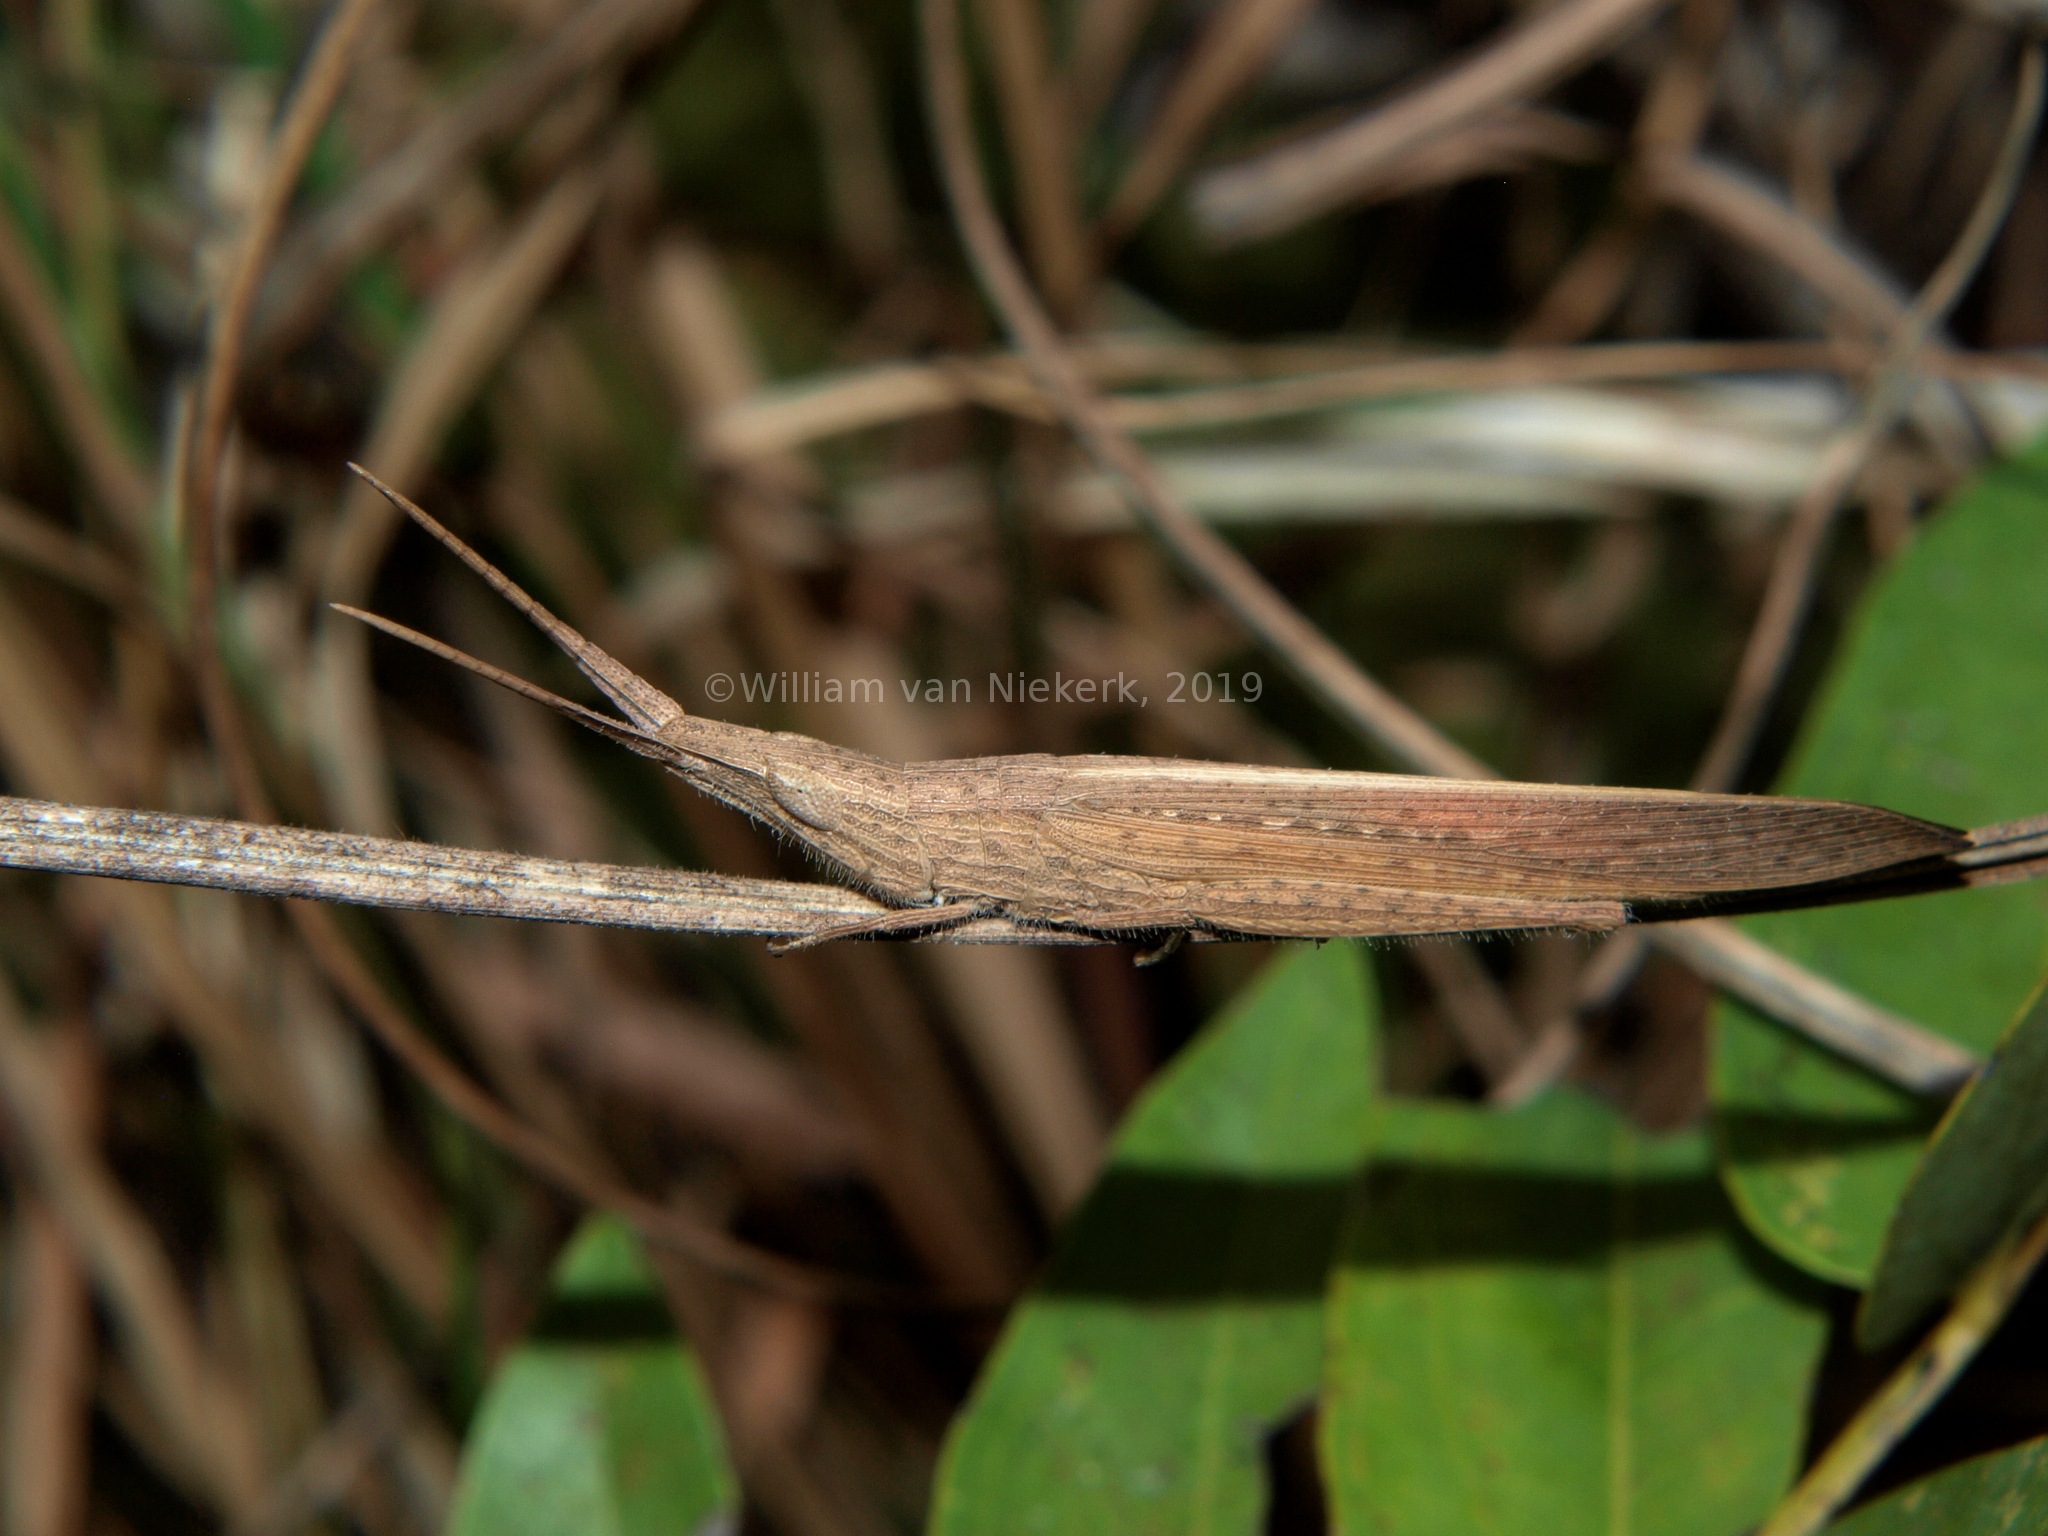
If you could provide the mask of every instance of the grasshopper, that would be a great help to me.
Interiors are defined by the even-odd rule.
[[[694,787],[792,839],[895,910],[784,945],[791,949],[840,938],[933,932],[983,915],[1107,936],[1183,935],[1194,930],[1243,937],[1415,936],[1497,930],[1610,930],[1628,923],[1863,899],[2048,873],[2048,817],[1965,832],[1885,809],[1838,801],[1620,788],[1591,788],[1109,756],[1022,755],[914,763],[894,763],[804,736],[700,719],[560,620],[409,499],[355,465],[349,466],[473,569],[559,646],[625,717],[605,716],[384,618],[337,603],[338,610],[538,702],[659,763]]]

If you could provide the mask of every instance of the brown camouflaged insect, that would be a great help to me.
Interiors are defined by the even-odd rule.
[[[454,552],[542,629],[627,717],[601,715],[391,621],[339,604],[339,610],[539,702],[660,763],[695,787],[797,841],[899,910],[795,941],[788,949],[845,937],[926,932],[982,916],[1131,937],[1201,929],[1228,935],[1295,937],[1384,936],[1543,929],[1608,930],[1628,923],[1853,900],[2048,874],[2048,818],[1964,832],[1884,809],[1839,801],[1483,781],[1131,757],[1026,755],[898,764],[807,737],[700,719],[561,621],[411,501],[354,465],[350,467]]]

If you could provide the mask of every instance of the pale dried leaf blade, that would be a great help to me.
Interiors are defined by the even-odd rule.
[[[349,468],[450,550],[536,625],[642,730],[659,732],[687,715],[683,707],[566,624],[415,503],[357,463],[350,462]]]

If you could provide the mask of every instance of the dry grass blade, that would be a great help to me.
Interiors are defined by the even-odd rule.
[[[0,862],[17,867],[206,886],[259,894],[404,909],[682,931],[796,937],[887,910],[857,893],[833,886],[709,875],[677,870],[573,863],[339,833],[0,797]]]
[[[1093,264],[1074,179],[1074,151],[1067,115],[1057,100],[1059,85],[1051,71],[1043,10],[1037,0],[978,0],[1002,107],[1004,130],[1019,184],[1021,220],[1039,279],[1063,314],[1080,301]]]
[[[1552,345],[1577,340],[1594,332],[1610,314],[1637,271],[1654,222],[1655,202],[1644,182],[1643,167],[1656,161],[1692,154],[1706,128],[1714,101],[1714,73],[1734,8],[1731,0],[1683,0],[1677,19],[1677,40],[1658,68],[1636,119],[1632,159],[1607,220],[1553,279],[1531,315],[1509,338],[1513,346]]]
[[[1879,358],[1875,347],[1843,342],[1771,341],[1763,342],[1634,342],[1451,355],[1400,357],[1284,377],[1100,398],[1098,407],[1107,422],[1128,432],[1163,432],[1273,419],[1412,394],[1645,381],[1718,373],[1865,373]],[[1009,356],[922,363],[890,363],[773,386],[708,414],[699,429],[700,441],[720,460],[743,460],[793,449],[826,438],[975,404],[1032,420],[1058,419],[1057,396],[1017,373]],[[1930,376],[1960,379],[2045,377],[2038,358],[1942,352],[1921,359]],[[1070,355],[1089,374],[1110,373],[1115,357],[1077,341]]]
[[[206,1062],[223,1097],[284,1150],[402,1295],[425,1317],[439,1317],[448,1297],[438,1218],[383,1147],[344,1145],[330,1135],[287,1065],[275,1037],[258,1030],[239,1001],[218,991],[193,964],[165,893],[119,886],[98,891],[87,905],[90,921],[107,926],[130,955],[163,1008]],[[64,708],[62,670],[10,604],[0,600],[0,749],[13,782],[105,800],[104,782],[74,723],[84,711]]]
[[[648,1241],[740,1282],[819,1303],[862,1303],[875,1305],[994,1304],[1001,1298],[985,1293],[940,1296],[828,1273],[780,1257],[735,1238],[683,1210],[664,1205],[623,1186],[505,1108],[445,1057],[390,1001],[331,924],[301,925],[310,949],[347,1000],[390,1051],[454,1113],[532,1171],[577,1198],[617,1214],[637,1227]]]
[[[1267,643],[1348,720],[1402,762],[1426,764],[1426,771],[1473,778],[1492,777],[1490,769],[1446,739],[1363,673],[1224,542],[1187,512],[1129,436],[1105,419],[1092,389],[1074,366],[1008,247],[987,194],[973,145],[956,13],[948,0],[922,0],[929,90],[943,173],[965,243],[979,275],[1040,382],[1093,455],[1135,491],[1134,506],[1140,515],[1253,632]]]
[[[1642,170],[1647,188],[1659,201],[1684,211],[1775,262],[1811,286],[1847,318],[1874,335],[1888,335],[1904,317],[1909,303],[1895,281],[1868,257],[1804,217],[1753,173],[1706,155],[1655,158]]]
[[[59,426],[86,482],[123,532],[140,547],[153,498],[148,476],[124,440],[122,431],[91,384],[66,332],[58,301],[10,216],[0,218],[0,309],[40,376]]]
[[[209,317],[206,367],[200,382],[184,496],[188,518],[187,535],[194,545],[194,591],[210,597],[215,491],[246,334],[260,283],[303,168],[345,82],[355,46],[380,0],[345,0],[327,20],[267,151],[262,185],[246,214],[223,286]]]
[[[209,317],[207,357],[191,422],[192,439],[181,458],[182,482],[173,489],[182,506],[178,521],[189,549],[188,600],[200,695],[213,736],[244,812],[269,819],[266,797],[255,771],[217,650],[215,630],[219,473],[247,331],[263,274],[303,168],[345,82],[356,43],[379,0],[344,0],[324,26],[288,109],[269,146],[262,185],[245,219],[225,282]]]
[[[835,0],[774,0],[773,10],[789,46],[790,61],[812,109],[836,241],[856,268],[874,280],[888,276],[899,258],[906,238],[906,211],[888,150],[882,111],[860,39]]]
[[[975,161],[954,0],[924,0],[921,9],[927,48],[928,90],[941,163],[957,220],[979,275],[1043,383],[1088,449],[1125,480],[1143,519],[1249,627],[1297,670],[1327,705],[1402,762],[1428,773],[1490,778],[1491,772],[1377,684],[1265,583],[1238,554],[1185,512],[1135,442],[1104,418],[1090,388],[1073,367],[1004,241]],[[1716,931],[1695,929],[1720,955],[1728,983],[1776,1018],[1783,991],[1758,988]],[[1938,1077],[1953,1066],[1951,1059],[1928,1059],[1916,1038],[1888,1033],[1885,1052],[1910,1058],[1919,1078]],[[1803,1028],[1810,1010],[1785,1021]],[[1890,1063],[1861,1057],[1881,1073]]]
[[[108,111],[89,91],[56,114],[48,129],[52,172],[65,188],[55,207],[72,304],[72,321],[82,354],[93,359],[107,380],[132,380],[133,362],[124,325],[116,197],[107,142]],[[60,2],[42,12],[45,58],[60,78],[82,83],[104,79],[107,55],[91,5]]]
[[[1256,76],[1308,8],[1310,0],[1230,0],[1212,15],[1192,55],[1149,124],[1130,164],[1111,197],[1101,221],[1101,240],[1109,249],[1121,244],[1146,218],[1194,150],[1213,120]]]
[[[1890,432],[1919,389],[1915,362],[1988,253],[2020,187],[2048,96],[2048,50],[2037,40],[2024,52],[2015,103],[1998,155],[1969,218],[1947,256],[1891,331],[1879,373],[1856,420],[1831,442],[1813,484],[1803,496],[1786,531],[1724,711],[1692,782],[1695,789],[1714,790],[1733,786],[1747,760],[1795,644],[1832,520],[1878,443]]]
[[[1154,11],[1158,0],[1096,0],[1078,11],[1066,74],[1066,94],[1079,132],[1093,126],[1109,102]]]
[[[263,291],[273,297],[259,309],[252,352],[270,360],[296,342],[323,311],[348,273],[420,210],[482,148],[517,131],[564,88],[679,30],[695,12],[700,0],[599,0],[570,9],[558,27],[525,53],[495,69],[442,111],[285,246]]]
[[[1889,225],[1901,219],[1923,187],[1949,121],[1971,90],[1997,66],[2009,46],[2009,28],[1963,9],[1954,15],[1938,45],[1925,56],[1924,64],[1870,159],[1868,198],[1879,221]]]
[[[57,527],[0,492],[0,555],[62,582],[98,600],[115,611],[139,617],[146,611],[142,591],[126,569],[117,561],[79,537]]]
[[[602,168],[590,162],[566,174],[529,212],[504,243],[449,279],[447,292],[393,380],[361,458],[378,474],[403,488],[423,474],[444,433],[526,321],[586,228],[603,188]],[[320,628],[314,672],[324,693],[323,732],[318,761],[341,822],[360,831],[386,832],[397,824],[373,701],[369,694],[362,632],[357,625],[328,620]],[[361,602],[400,519],[389,503],[367,484],[352,483],[327,552],[321,592],[328,601]]]
[[[40,1197],[17,1186],[13,1202],[9,1368],[5,1399],[4,1453],[0,1453],[0,1521],[11,1536],[68,1536],[84,1527],[88,1438],[94,1350],[91,1302],[78,1252],[61,1224]]]
[[[1447,74],[1349,123],[1205,175],[1193,191],[1197,217],[1212,239],[1235,243],[1277,234],[1342,203],[1420,147],[1492,110],[1533,95],[1612,44],[1659,9],[1667,0],[1566,0],[1511,31]]]
[[[1834,1050],[1915,1093],[1937,1098],[1949,1095],[1983,1064],[1975,1053],[1859,997],[1792,962],[1726,922],[1709,920],[1645,929],[1646,941],[1686,964],[1709,981]]]
[[[74,1096],[67,1090],[60,1065],[21,1017],[11,988],[0,987],[0,1089],[40,1189],[82,1255],[112,1313],[124,1345],[157,1418],[223,1509],[233,1515],[252,1509],[261,1493],[260,1461],[249,1406],[209,1360],[169,1259],[153,1232],[74,1123]]]
[[[1388,200],[1483,177],[1507,175],[1535,163],[1592,164],[1612,155],[1615,142],[1607,132],[1566,114],[1537,107],[1507,105],[1443,133],[1354,188],[1351,197],[1357,202]]]

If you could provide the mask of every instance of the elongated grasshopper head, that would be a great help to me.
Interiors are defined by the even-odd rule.
[[[796,734],[769,732],[691,716],[679,703],[567,625],[414,503],[355,464],[353,470],[461,559],[543,631],[623,713],[623,720],[595,712],[400,624],[338,603],[338,610],[544,705],[657,762],[691,785],[787,836],[886,898],[913,904],[934,900],[930,866],[912,816],[903,766]]]

